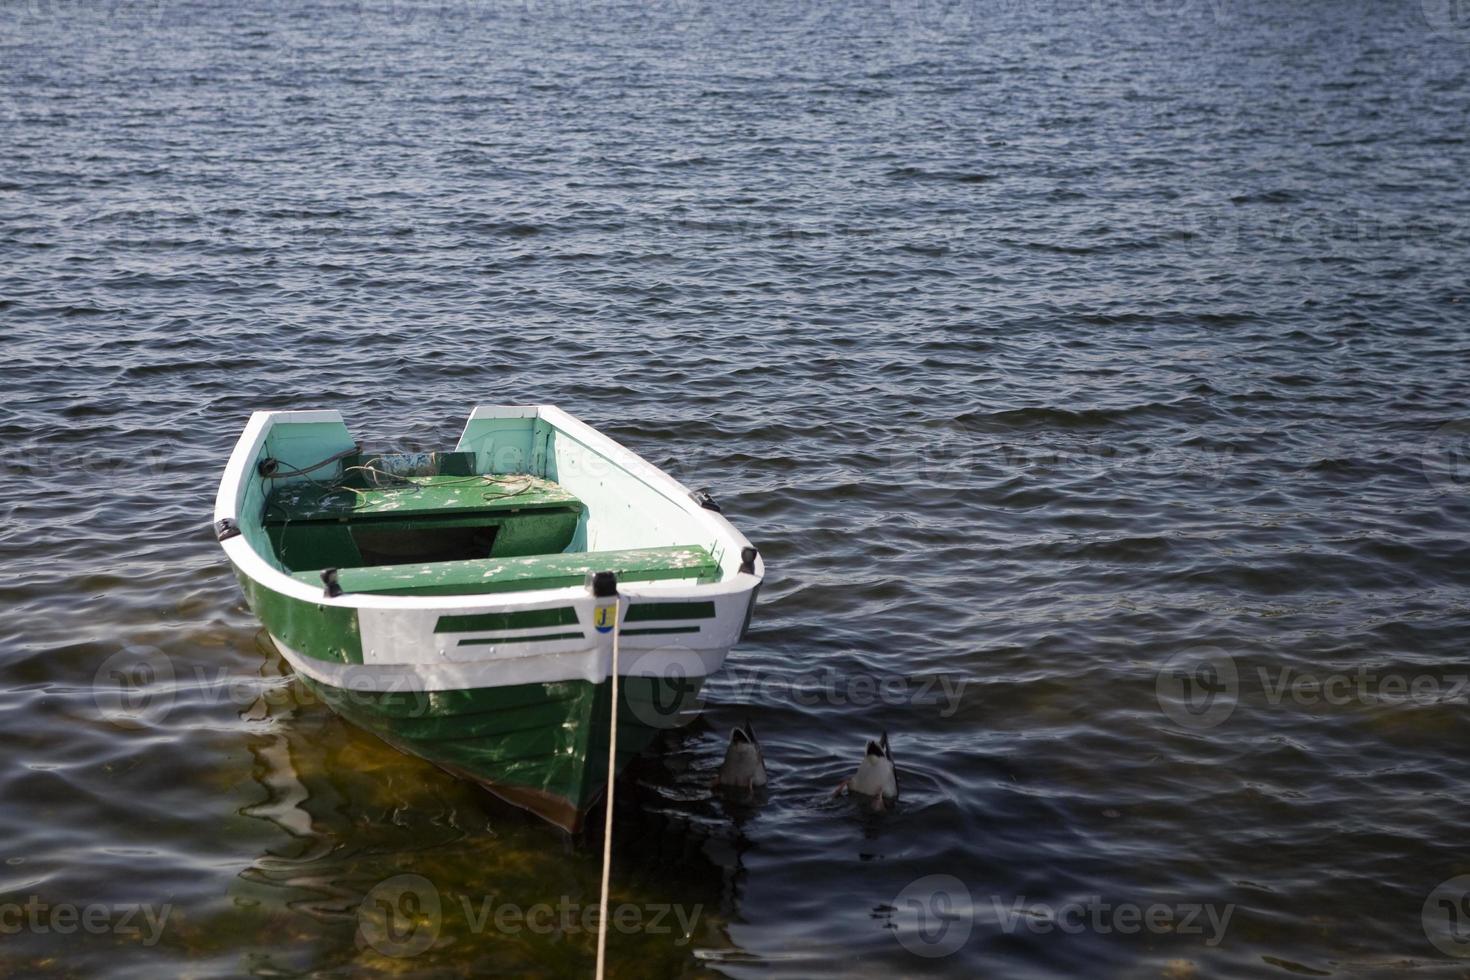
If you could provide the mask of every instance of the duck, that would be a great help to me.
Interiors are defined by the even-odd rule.
[[[883,810],[889,801],[898,799],[898,787],[895,767],[886,731],[881,734],[880,740],[867,742],[863,758],[854,774],[840,783],[833,795],[839,795],[848,791],[872,798],[873,810]]]
[[[748,719],[743,727],[738,725],[731,731],[725,757],[714,780],[714,785],[722,789],[743,789],[752,796],[756,790],[765,786],[768,780],[762,750]]]

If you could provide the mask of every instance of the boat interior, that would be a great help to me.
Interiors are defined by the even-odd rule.
[[[253,545],[279,568],[301,580],[322,585],[324,570],[333,570],[328,588],[357,593],[426,595],[504,592],[582,584],[588,572],[614,570],[623,581],[713,581],[721,578],[723,550],[664,497],[656,508],[648,497],[651,488],[615,464],[589,465],[566,435],[536,418],[486,419],[477,434],[473,417],[458,448],[445,452],[366,452],[346,438],[346,427],[326,439],[320,431],[291,434],[291,424],[276,424],[254,464],[260,510]],[[306,428],[319,430],[324,423],[307,423]]]

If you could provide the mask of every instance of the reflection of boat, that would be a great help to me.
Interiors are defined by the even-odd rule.
[[[612,640],[616,631],[622,680],[618,732],[619,768],[687,706],[707,675],[717,669],[749,619],[764,566],[754,548],[714,508],[643,459],[555,407],[477,407],[452,453],[363,454],[336,411],[255,413],[230,458],[216,502],[216,530],[251,606],[293,668],[339,713],[388,741],[486,786],[498,795],[568,829],[577,829],[605,785]]]

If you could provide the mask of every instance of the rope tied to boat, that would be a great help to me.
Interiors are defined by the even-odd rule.
[[[620,683],[619,666],[619,644],[625,601],[617,590],[616,574],[612,572],[600,572],[591,576],[590,584],[593,594],[599,601],[594,611],[594,623],[599,632],[610,626],[611,636],[610,689],[610,706],[608,732],[607,786],[605,796],[604,834],[600,894],[600,907],[595,980],[604,980],[605,974],[614,803],[615,798],[616,756]],[[610,614],[614,620],[607,625],[603,617]]]

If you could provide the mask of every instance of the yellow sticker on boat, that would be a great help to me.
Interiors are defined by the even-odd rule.
[[[594,611],[594,626],[599,633],[607,633],[611,631],[616,623],[617,604],[597,606]]]

